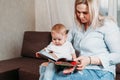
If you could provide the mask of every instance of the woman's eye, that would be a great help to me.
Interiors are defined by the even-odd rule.
[[[81,12],[77,11],[78,14],[81,14],[79,13]]]
[[[88,12],[83,12],[83,14],[88,14]]]

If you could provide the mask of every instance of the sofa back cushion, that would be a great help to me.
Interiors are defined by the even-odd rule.
[[[45,47],[49,44],[51,40],[51,36],[50,32],[45,32],[31,31],[26,31],[24,34],[23,43],[22,47],[21,56],[27,57],[31,57],[36,58],[35,55],[35,53],[39,51]]]

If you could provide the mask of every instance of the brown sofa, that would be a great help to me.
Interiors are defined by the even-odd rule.
[[[40,75],[39,74],[39,65],[43,62],[47,61],[46,59],[42,58],[42,57],[38,59],[38,58],[35,57],[35,52],[36,52],[42,49],[46,46],[48,45],[51,40],[50,32],[42,32],[30,31],[26,31],[24,35],[23,43],[21,53],[21,57],[7,60],[4,60],[0,61],[0,80],[38,80]],[[116,74],[117,72],[116,80],[120,80],[120,63],[118,66],[117,64],[117,69]]]

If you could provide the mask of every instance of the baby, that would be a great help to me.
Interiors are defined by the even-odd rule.
[[[63,24],[57,24],[53,26],[51,30],[52,41],[51,42],[45,49],[47,51],[51,51],[54,55],[55,53],[55,56],[59,59],[60,58],[64,58],[68,60],[74,60],[76,57],[75,51],[72,45],[68,40],[67,42],[67,30]],[[47,65],[45,70],[44,77],[43,79],[39,78],[42,80],[52,80],[53,76],[55,72],[55,67],[53,63],[48,62],[48,65]],[[64,75],[65,73],[69,73],[70,70],[65,69],[66,70],[63,70]],[[39,53],[36,53],[36,56],[39,56]],[[44,73],[39,73],[42,74]],[[42,77],[41,75],[40,77]]]

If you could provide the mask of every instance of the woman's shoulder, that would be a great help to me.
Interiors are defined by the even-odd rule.
[[[108,17],[104,19],[104,25],[110,26],[111,25],[115,25],[113,26],[117,25],[117,22],[115,21],[116,20],[110,17]]]
[[[98,31],[99,31],[105,34],[118,31],[120,30],[117,24],[114,20],[110,18],[106,18],[104,21],[103,25],[95,30]]]
[[[75,24],[69,29],[69,33],[74,35],[75,34],[80,32],[81,30],[81,28],[76,24]]]
[[[67,40],[65,43],[67,44],[71,44],[69,45],[73,44],[71,42]]]

